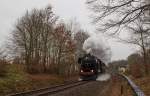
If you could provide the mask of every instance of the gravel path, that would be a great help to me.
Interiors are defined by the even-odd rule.
[[[62,92],[57,93],[52,95],[47,95],[50,96],[96,96],[103,91],[106,86],[107,86],[108,82],[96,81],[92,81],[84,85],[79,86],[66,90]]]

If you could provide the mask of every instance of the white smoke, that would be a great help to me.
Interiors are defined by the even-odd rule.
[[[111,60],[111,51],[110,47],[108,43],[102,36],[103,35],[94,35],[90,37],[86,40],[85,41],[83,45],[83,50],[87,51],[86,52],[91,54],[95,56],[105,63],[107,66],[108,64]]]
[[[101,74],[101,76],[100,74],[96,80],[99,81],[106,81],[110,79],[111,75],[109,74]]]

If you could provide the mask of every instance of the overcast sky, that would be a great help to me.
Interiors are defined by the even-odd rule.
[[[16,21],[19,17],[23,16],[26,11],[27,10],[31,10],[34,8],[43,8],[50,4],[52,5],[54,13],[60,17],[61,18],[65,20],[75,19],[75,17],[77,21],[81,23],[82,28],[86,29],[91,32],[94,32],[94,25],[93,25],[90,23],[91,19],[89,16],[90,16],[90,13],[86,6],[85,1],[87,0],[0,0],[0,45],[2,45],[7,38],[9,38],[10,35],[14,25]],[[109,40],[109,45],[111,46],[112,52],[112,60],[125,59],[127,56],[135,51],[134,48],[129,45],[122,44],[111,40]]]

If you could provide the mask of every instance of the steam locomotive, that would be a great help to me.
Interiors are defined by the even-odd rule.
[[[81,81],[82,80],[96,80],[99,74],[101,74],[105,72],[105,65],[101,60],[94,56],[90,54],[85,54],[84,56],[79,58],[78,61],[78,62],[80,65],[80,69],[79,73]]]

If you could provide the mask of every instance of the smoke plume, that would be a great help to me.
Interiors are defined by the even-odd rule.
[[[109,45],[107,41],[100,35],[94,35],[90,37],[86,40],[85,41],[83,45],[83,50],[87,51],[86,52],[91,54],[95,56],[105,63],[107,66],[108,64],[111,60],[111,50]]]

